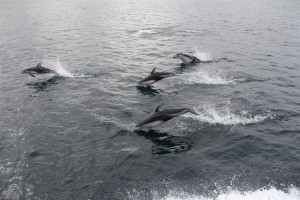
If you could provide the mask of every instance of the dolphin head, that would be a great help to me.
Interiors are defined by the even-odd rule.
[[[137,123],[134,129],[135,130],[140,130],[141,128],[141,124],[140,126],[141,121],[139,121],[138,124]]]
[[[194,56],[189,55],[187,54],[180,53],[176,54],[173,58],[180,59],[181,60],[186,64],[193,62]]]
[[[28,73],[28,69],[24,69],[26,70],[23,70],[21,74],[23,74]]]
[[[179,59],[184,55],[181,53],[176,54],[173,58],[174,59],[177,59],[175,58]]]
[[[28,74],[33,77],[35,77],[36,72],[30,68],[24,70],[23,69],[22,74]]]
[[[196,54],[196,51],[190,51],[189,54],[192,55]]]

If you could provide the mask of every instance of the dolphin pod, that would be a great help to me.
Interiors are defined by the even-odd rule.
[[[147,129],[151,129],[162,124],[163,123],[168,121],[175,117],[182,115],[189,112],[193,114],[198,115],[195,111],[189,108],[166,109],[162,110],[163,103],[158,106],[154,112],[145,119],[141,121],[136,125],[135,130]],[[175,73],[167,72],[156,72],[156,67],[152,70],[151,74],[146,77],[139,82],[138,83],[139,85],[143,85],[148,86],[158,81],[168,77],[175,76]],[[197,63],[201,62],[198,58],[194,56],[181,53],[177,53],[173,58],[181,59],[183,62],[183,64],[190,64]]]
[[[166,109],[162,109],[163,103],[157,107],[153,113],[143,120],[136,125],[135,130],[147,129],[149,130],[157,126],[161,125],[161,124],[170,120],[175,117],[182,115],[189,112],[193,114],[198,115],[193,109],[188,108]],[[177,74],[170,72],[156,72],[156,66],[150,74],[137,83],[139,84],[137,85],[148,86],[154,83],[163,79],[171,77]],[[53,70],[43,67],[41,62],[34,67],[23,70],[21,74],[28,74],[33,77],[39,74],[57,74],[57,72]],[[202,62],[194,56],[181,53],[177,53],[173,58],[181,59],[183,62],[183,64],[197,63]]]

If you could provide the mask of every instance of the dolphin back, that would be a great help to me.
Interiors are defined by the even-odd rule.
[[[140,81],[139,80],[138,84],[142,84],[149,81],[149,85],[162,79],[167,78],[173,76],[175,76],[175,74],[170,72],[155,72],[155,69],[154,72],[153,72],[149,75]]]
[[[162,108],[163,104],[160,104],[156,109],[154,113],[149,116],[145,119],[139,122],[136,126],[136,128],[144,128],[142,127],[149,128],[152,124],[153,126],[157,126],[173,118],[184,114],[188,112],[198,115],[193,109],[186,108],[174,109],[168,109],[162,110]]]

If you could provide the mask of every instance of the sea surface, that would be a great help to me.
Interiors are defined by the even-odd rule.
[[[297,200],[300,196],[300,0],[139,0],[53,0],[49,1],[31,0],[0,0],[0,200],[7,200],[215,200],[235,199],[258,200],[264,199]],[[186,114],[171,120],[151,131],[134,131],[135,125],[150,114],[162,102],[165,108],[193,108],[199,115]],[[162,80],[149,87],[138,87],[137,83],[151,72],[154,67],[159,71],[174,72],[176,76]],[[21,73],[24,69],[36,66],[41,61],[44,66],[55,70],[59,75],[44,75],[33,77]],[[203,62],[192,65],[182,65],[181,61],[173,58],[176,53],[188,53],[192,51]]]

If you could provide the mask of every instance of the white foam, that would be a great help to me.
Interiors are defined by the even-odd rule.
[[[158,32],[154,30],[156,29],[143,29],[141,30],[140,30],[134,33],[133,35],[135,36],[148,35],[155,34]]]
[[[213,106],[204,105],[199,107],[194,108],[194,110],[200,115],[194,115],[189,113],[185,115],[182,116],[192,118],[198,120],[202,122],[207,122],[211,124],[235,125],[242,124],[242,125],[258,123],[263,121],[269,118],[273,118],[274,116],[273,117],[270,113],[264,114],[259,114],[255,115],[249,114],[249,111],[243,110],[238,113],[240,114],[231,113],[230,109],[228,104],[225,108],[217,109]]]
[[[155,195],[153,196],[153,200],[299,200],[300,198],[300,190],[294,187],[289,188],[287,192],[271,187],[272,188],[265,188],[254,191],[242,192],[243,191],[233,190],[229,191],[225,193],[223,193],[219,195],[215,198],[211,198],[205,197],[201,195],[190,194],[183,192],[175,191],[171,191],[164,197],[160,197]]]
[[[79,73],[72,74],[72,77],[81,78],[93,78],[97,76],[93,74],[86,74],[80,73]]]
[[[206,71],[203,69],[199,69],[198,71],[194,71],[189,73],[185,73],[180,76],[180,77],[182,81],[179,81],[179,83],[190,84],[211,84],[215,85],[228,84],[235,84],[244,80],[240,79],[229,79],[224,76],[222,76],[220,70],[219,72],[214,70]]]

